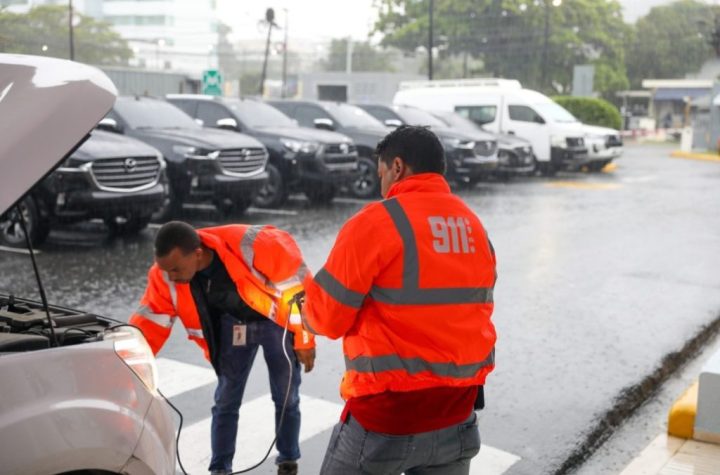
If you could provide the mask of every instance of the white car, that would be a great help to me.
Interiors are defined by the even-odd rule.
[[[623,154],[623,141],[619,131],[614,129],[603,127],[587,125],[583,125],[585,136],[585,144],[588,150],[589,166],[591,171],[599,171],[612,161]]]
[[[5,475],[49,475],[69,473],[89,473],[147,475],[170,475],[175,473],[175,429],[169,405],[157,392],[157,373],[154,356],[141,333],[132,327],[92,314],[40,303],[9,294],[0,294],[0,472]],[[7,213],[19,222],[22,216],[12,208],[30,189],[73,151],[112,107],[116,94],[115,86],[97,69],[68,61],[28,56],[0,54],[0,214]]]

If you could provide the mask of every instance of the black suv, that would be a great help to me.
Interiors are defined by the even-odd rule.
[[[158,150],[137,140],[96,130],[78,149],[55,170],[32,189],[31,193],[20,202],[20,209],[26,221],[31,244],[39,245],[47,238],[53,224],[74,222],[98,218],[103,219],[113,233],[120,234],[136,233],[145,228],[150,220],[152,213],[162,207],[166,197],[165,162]],[[0,244],[16,247],[25,247],[25,241],[17,211],[13,209],[0,218]]]
[[[350,104],[318,101],[292,101],[267,101],[272,105],[303,126],[339,132],[351,138],[357,147],[359,167],[359,175],[351,184],[349,188],[353,195],[362,198],[376,197],[379,193],[379,183],[376,160],[373,155],[377,143],[392,130],[361,109]]]
[[[269,153],[269,161],[267,166],[268,182],[259,192],[255,199],[257,205],[265,207],[276,207],[282,205],[291,191],[302,191],[313,203],[328,203],[333,199],[338,188],[349,184],[358,176],[358,156],[355,146],[350,138],[338,133],[302,127],[270,105],[254,99],[223,98],[210,96],[173,94],[166,96],[167,100],[198,120],[208,127],[216,127],[245,133],[261,141]]]
[[[480,180],[497,171],[498,164],[497,147],[497,141],[492,134],[480,132],[471,135],[448,127],[446,123],[429,113],[417,108],[408,106],[391,106],[375,104],[358,104],[358,106],[389,127],[397,127],[401,125],[429,126],[442,142],[445,153],[447,166],[446,174],[448,179],[460,184],[473,184]]]
[[[254,138],[233,132],[202,127],[180,109],[165,101],[146,97],[118,97],[112,111],[100,122],[99,127],[134,137],[159,149],[167,162],[167,171],[170,188],[170,198],[162,217],[166,219],[178,213],[185,202],[210,201],[223,213],[241,212],[249,207],[258,190],[264,185],[267,179],[265,168],[268,154],[264,146]]]
[[[511,175],[532,175],[535,171],[535,158],[531,143],[529,141],[512,134],[492,133],[498,141],[498,176],[507,177]],[[433,112],[433,115],[445,123],[448,127],[462,132],[470,136],[480,135],[484,136],[490,133],[475,122],[462,116],[455,112],[447,111],[445,112]]]

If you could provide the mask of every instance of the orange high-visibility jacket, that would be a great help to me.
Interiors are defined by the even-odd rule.
[[[302,290],[302,280],[308,272],[299,249],[292,237],[287,233],[271,226],[227,225],[218,227],[199,229],[198,233],[203,245],[213,250],[224,264],[231,279],[235,282],[239,296],[251,307],[283,328],[289,317],[288,331],[294,332],[294,347],[299,350],[315,347],[314,338],[303,329],[297,307],[287,304],[293,295]],[[169,336],[176,317],[180,318],[190,338],[204,350],[206,358],[210,359],[208,344],[203,334],[199,312],[191,292],[190,284],[173,283],[155,263],[148,272],[148,285],[139,307],[130,319],[130,323],[141,329],[154,353],[159,351]]]
[[[451,190],[440,174],[426,173],[411,176],[393,185],[386,200],[370,204],[349,220],[342,228],[326,263],[314,278],[307,276],[304,281],[306,293],[302,320],[309,331],[332,338],[342,337],[346,369],[341,386],[341,395],[346,399],[390,391],[400,392],[443,386],[468,386],[484,384],[486,375],[494,369],[495,330],[491,320],[496,269],[495,255],[480,220]]]

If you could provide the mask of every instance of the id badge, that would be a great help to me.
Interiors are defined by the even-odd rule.
[[[245,346],[246,344],[247,330],[247,326],[243,324],[237,324],[233,326],[233,333],[232,346]]]

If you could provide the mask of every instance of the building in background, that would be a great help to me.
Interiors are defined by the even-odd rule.
[[[204,69],[218,68],[218,21],[215,0],[72,0],[75,11],[110,23],[119,34],[127,41],[134,54],[131,66],[152,70],[162,70],[191,75],[199,78]],[[68,0],[0,0],[0,5],[15,13],[25,13],[33,7],[43,5],[68,5]]]

